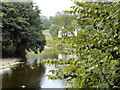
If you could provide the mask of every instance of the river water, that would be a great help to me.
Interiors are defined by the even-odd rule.
[[[54,66],[42,65],[40,64],[40,60],[46,60],[52,58],[63,59],[69,57],[65,52],[65,50],[55,49],[45,49],[42,53],[38,54],[30,53],[27,55],[27,61],[23,64],[21,64],[14,68],[9,68],[0,70],[0,79],[2,79],[2,88],[63,88],[67,85],[65,80],[51,80],[46,77],[46,75],[50,74],[48,70],[55,69],[57,68]],[[74,55],[73,57],[75,57]]]

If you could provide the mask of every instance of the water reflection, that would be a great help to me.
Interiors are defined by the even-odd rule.
[[[41,87],[42,88],[63,88],[67,85],[66,84],[65,80],[53,80],[49,79],[46,77],[43,78],[43,83]],[[46,70],[45,75],[49,75],[53,74],[48,71],[52,69],[57,69],[53,66],[50,66],[46,65]]]
[[[12,74],[11,72],[11,74],[7,73],[3,73],[2,78],[3,78],[2,81],[2,88],[22,88],[20,87],[24,85],[28,88],[40,88],[41,85],[40,85],[42,81],[43,76],[44,78],[45,72],[45,67],[43,65],[39,64],[36,63],[36,59],[35,62],[31,65],[27,63],[22,64],[18,66],[15,68],[11,69]]]
[[[27,88],[64,88],[66,85],[65,80],[54,80],[54,81],[49,79],[46,77],[44,76],[50,74],[48,70],[55,69],[57,68],[53,66],[42,65],[40,64],[40,60],[44,60],[53,58],[62,59],[76,58],[76,56],[74,55],[68,55],[63,51],[65,50],[53,49],[45,49],[42,53],[38,54],[30,53],[27,55],[27,61],[22,64],[21,64],[16,67],[11,69],[9,68],[2,71],[0,71],[1,72],[0,75],[2,74],[2,88],[22,88],[22,86],[25,86]]]

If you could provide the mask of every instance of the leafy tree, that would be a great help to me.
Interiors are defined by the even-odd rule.
[[[53,24],[52,24],[49,29],[49,33],[51,34],[53,38],[57,37],[59,28],[57,25]]]
[[[42,22],[42,27],[45,29],[49,29],[50,25],[51,27],[51,22],[49,20],[46,16],[41,16]]]
[[[55,17],[51,16],[49,18],[50,23],[53,24],[53,18]]]
[[[75,1],[76,6],[73,6],[73,11],[66,11],[72,14],[78,13],[82,13],[78,16],[82,19],[75,19],[75,20],[83,23],[79,26],[82,27],[88,23],[92,25],[96,25],[98,29],[87,30],[92,28],[89,27],[84,28],[86,29],[81,29],[78,33],[77,37],[74,36],[62,38],[65,40],[71,43],[74,49],[69,53],[74,54],[75,54],[82,59],[74,59],[72,58],[68,60],[63,60],[51,59],[44,62],[50,64],[54,64],[66,66],[68,66],[62,69],[49,71],[53,73],[53,75],[48,75],[50,79],[66,79],[68,83],[70,83],[73,88],[120,88],[120,22],[119,24],[120,18],[120,1],[118,2],[109,3],[105,2],[100,3],[96,2],[91,3]],[[71,31],[75,30],[73,28],[68,28],[67,30]],[[86,17],[84,16],[88,16],[90,17],[83,18],[81,17]]]
[[[40,11],[37,6],[34,6],[33,3],[21,2],[11,2],[5,3],[6,2],[2,3],[2,27],[3,25],[2,31],[2,35],[3,39],[2,43],[3,51],[3,57],[8,57],[8,53],[10,47],[12,47],[13,53],[14,54],[9,56],[10,57],[12,57],[25,58],[26,53],[25,52],[27,49],[28,51],[32,50],[36,53],[37,53],[39,48],[40,53],[44,48],[45,42],[45,38],[43,34],[41,29],[42,29],[40,17]]]
[[[55,17],[54,17],[52,21],[53,21],[53,24],[55,24],[59,26],[63,26],[66,27],[70,25],[71,23],[71,16],[66,14],[63,14],[59,12],[57,12]]]
[[[50,28],[50,32],[54,39],[58,34],[57,33],[61,28],[62,26],[66,28],[70,26],[72,22],[71,21],[71,17],[73,16],[69,15],[63,13],[57,12],[55,17],[51,17],[52,21],[51,19],[52,23],[52,24]]]

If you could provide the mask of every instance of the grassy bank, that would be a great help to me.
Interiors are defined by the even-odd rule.
[[[46,46],[51,47],[58,47],[71,48],[71,44],[70,43],[57,40],[53,39],[51,39],[47,40],[46,44],[47,42]]]
[[[49,47],[60,47],[67,48],[71,48],[71,44],[67,42],[64,42],[59,40],[53,39],[50,33],[49,34],[49,30],[44,30],[43,33],[46,37],[46,46]]]

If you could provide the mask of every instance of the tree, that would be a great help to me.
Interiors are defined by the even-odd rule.
[[[52,24],[50,28],[50,32],[54,39],[58,34],[56,33],[63,27],[67,28],[68,27],[70,26],[72,22],[71,23],[71,19],[72,15],[68,15],[63,13],[57,12],[55,17],[53,17],[49,18],[53,20],[51,20],[52,22]]]
[[[53,24],[53,18],[55,17],[51,16],[49,18],[50,23]]]
[[[80,22],[80,20],[83,24],[79,26],[82,27],[87,24],[85,23],[90,23],[92,26],[95,25],[97,26],[97,29],[93,28],[94,27],[90,28],[93,30],[89,30],[88,27],[79,31],[77,37],[71,36],[73,37],[63,37],[63,40],[65,40],[71,43],[74,49],[71,53],[76,55],[82,59],[74,59],[72,58],[68,60],[63,60],[51,59],[44,62],[46,63],[60,65],[68,66],[63,68],[65,69],[53,70],[49,71],[55,75],[47,75],[52,79],[66,79],[68,83],[70,83],[73,88],[120,88],[120,22],[119,24],[120,18],[120,6],[120,1],[118,2],[109,3],[105,2],[99,4],[98,2],[89,3],[85,2],[81,2],[75,1],[76,6],[73,6],[73,11],[66,11],[69,13],[73,14],[78,13],[82,13],[78,16],[82,18],[80,19],[74,19]],[[67,29],[73,31],[72,27]],[[89,17],[83,18],[81,17],[86,17],[84,16],[91,16]],[[79,8],[83,7],[82,8],[82,9]],[[85,20],[84,21],[84,22],[81,21]]]
[[[42,22],[42,27],[45,29],[49,29],[50,25],[51,27],[51,23],[50,20],[46,17],[48,16],[41,16]]]
[[[71,18],[70,20],[71,16],[63,13],[63,14],[59,12],[57,12],[55,17],[54,17],[52,21],[53,21],[53,24],[55,24],[59,26],[63,26],[66,27],[70,25],[71,23]]]
[[[9,47],[10,49],[10,46],[13,51],[13,54],[9,56],[10,57],[26,58],[25,57],[26,53],[25,52],[27,49],[28,51],[32,50],[36,53],[38,53],[38,48],[40,52],[44,49],[45,41],[46,43],[44,35],[43,36],[41,28],[42,29],[40,17],[40,11],[37,6],[34,6],[33,3],[21,2],[9,2],[7,3],[2,3],[2,18],[3,16],[2,22],[3,26],[2,31],[2,35],[3,39],[2,43],[3,57],[8,57]]]
[[[58,36],[58,32],[59,28],[57,25],[53,24],[52,24],[49,29],[49,32],[52,36],[54,38]]]

